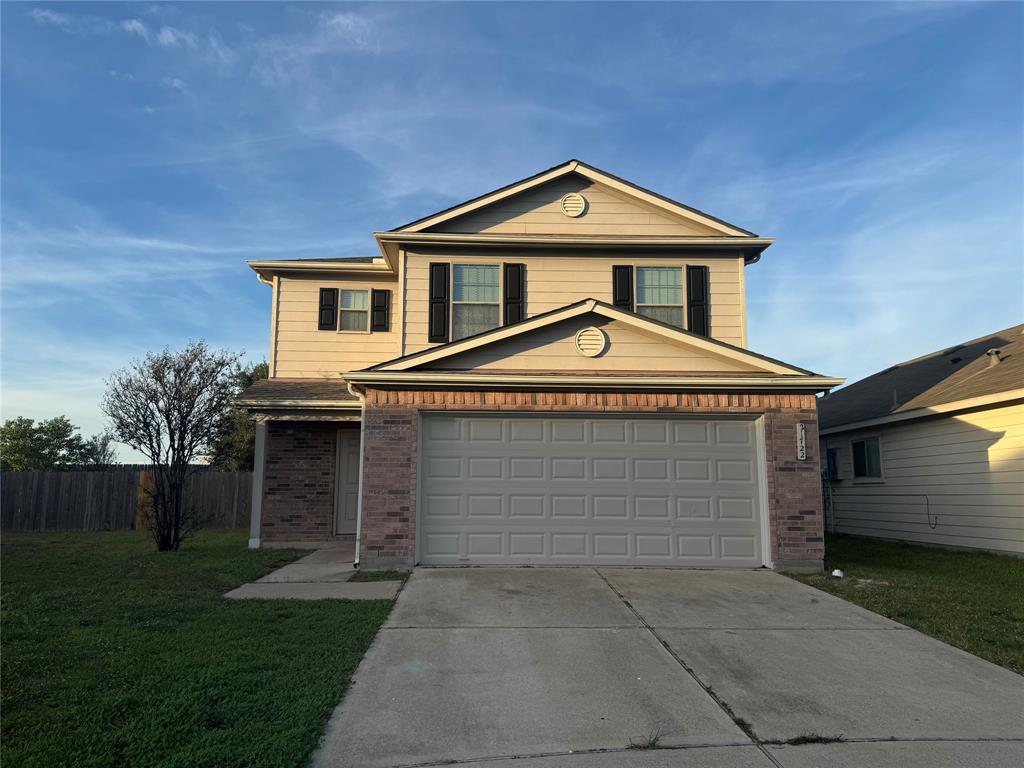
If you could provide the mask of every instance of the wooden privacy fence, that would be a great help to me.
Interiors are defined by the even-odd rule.
[[[148,483],[148,470],[121,468],[95,471],[33,471],[0,473],[0,528],[7,530],[38,531],[74,531],[129,530],[144,524],[146,500],[144,489]],[[189,478],[186,502],[197,510],[203,528],[240,528],[248,526],[250,513],[252,472],[198,471]]]

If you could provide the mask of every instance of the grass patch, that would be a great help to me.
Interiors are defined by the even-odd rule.
[[[1024,568],[1024,559],[991,553],[952,551],[901,543],[838,535],[826,537],[826,573],[837,567],[844,571],[845,578],[839,579],[821,575],[793,575],[796,579],[831,593],[1019,673],[1024,673]]]
[[[661,748],[661,742],[663,738],[663,731],[659,728],[655,728],[645,737],[639,740],[635,740],[631,739],[627,748],[634,750],[653,750]]]
[[[409,576],[409,572],[390,570],[388,571],[358,571],[347,581],[352,582],[368,582],[391,581],[405,582]]]
[[[391,608],[391,601],[227,601],[221,594],[307,553],[287,550],[246,550],[246,532],[209,531],[190,539],[178,553],[158,553],[143,533],[4,534],[2,545],[2,662],[0,666],[0,704],[3,710],[0,762],[10,766],[163,767],[299,766],[306,764],[329,715],[344,694],[352,674]]]

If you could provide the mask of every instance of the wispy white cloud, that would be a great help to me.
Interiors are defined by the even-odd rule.
[[[162,26],[159,31],[156,38],[158,45],[169,48],[181,47],[196,48],[198,44],[198,38],[194,33],[168,26]]]
[[[72,24],[72,18],[67,14],[54,11],[49,9],[34,8],[29,11],[28,15],[38,24],[58,26],[63,29],[69,29]]]
[[[217,69],[219,74],[227,74],[231,70],[238,60],[238,55],[231,47],[226,44],[221,35],[217,30],[211,30],[206,39],[208,54],[208,59],[213,66]]]
[[[984,147],[971,135],[922,129],[913,136],[813,164],[782,166],[758,202],[764,218],[784,228],[779,241],[748,274],[748,308],[752,347],[830,374],[859,378],[893,363],[1018,322],[1024,311],[1024,232],[1024,190],[1020,176],[1005,166],[1006,156],[1019,155],[1020,149],[997,143]],[[825,228],[812,226],[817,218],[828,224]],[[968,145],[975,147],[968,155],[961,148]]]
[[[268,86],[288,87],[307,80],[326,57],[344,54],[369,54],[382,52],[384,36],[376,21],[368,15],[352,12],[321,13],[308,30],[290,35],[255,38],[251,42],[254,59],[252,70],[260,82]]]
[[[133,34],[138,36],[147,42],[150,42],[151,36],[149,28],[144,22],[138,19],[125,19],[120,22],[120,28],[129,34]]]
[[[166,77],[161,79],[161,84],[170,89],[180,91],[186,91],[186,85],[184,81],[176,77]]]
[[[352,12],[336,12],[321,15],[319,22],[319,28],[325,32],[324,41],[332,41],[362,50],[380,50],[380,34],[373,23],[365,16]]]

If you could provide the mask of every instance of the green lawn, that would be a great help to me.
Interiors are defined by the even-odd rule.
[[[981,552],[961,552],[848,536],[831,536],[826,539],[826,573],[838,567],[846,576],[841,580],[819,575],[795,577],[805,582],[1020,673],[1024,673],[1024,559]]]
[[[157,553],[143,533],[4,534],[2,544],[2,660],[0,664],[0,705],[3,713],[0,761],[5,766],[108,766],[122,768],[130,766],[297,766],[306,764],[331,710],[341,700],[352,674],[392,606],[389,601],[228,601],[221,594],[305,553],[294,551],[245,549],[245,532],[203,532],[176,553]]]

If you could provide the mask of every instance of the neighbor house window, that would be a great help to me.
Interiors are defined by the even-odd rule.
[[[369,328],[369,306],[367,290],[340,290],[340,319],[339,330],[345,332],[367,332]]]
[[[451,340],[459,340],[500,326],[500,274],[498,265],[474,265],[454,264],[452,271],[452,329]]]
[[[882,479],[881,455],[880,450],[880,442],[877,436],[851,441],[854,475],[854,479]]]
[[[826,480],[840,480],[839,475],[838,452],[836,448],[828,448],[826,452]]]
[[[636,312],[652,319],[682,328],[684,326],[683,311],[682,269],[678,267],[636,267]]]

